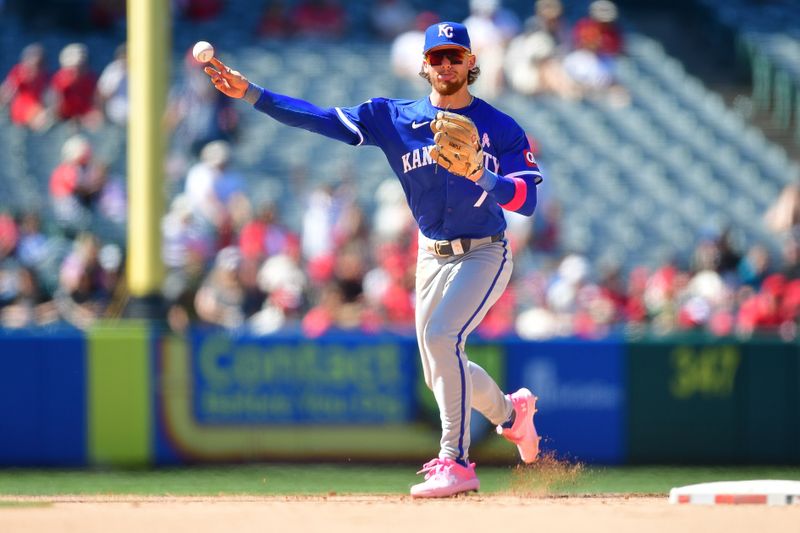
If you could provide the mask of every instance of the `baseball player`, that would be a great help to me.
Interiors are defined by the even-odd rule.
[[[379,146],[400,181],[419,228],[419,252],[416,273],[416,330],[426,384],[433,392],[440,411],[442,430],[439,455],[421,468],[426,479],[410,488],[414,497],[441,497],[480,489],[474,463],[469,463],[470,417],[473,407],[498,427],[496,431],[517,446],[524,463],[536,461],[540,441],[533,423],[536,397],[525,387],[506,396],[486,371],[466,358],[465,341],[508,285],[512,270],[512,255],[505,233],[504,209],[530,216],[534,212],[541,175],[522,128],[510,117],[470,94],[468,87],[479,75],[467,30],[461,23],[441,22],[427,28],[420,75],[430,81],[431,93],[417,101],[373,98],[353,107],[319,108],[309,102],[274,93],[250,82],[246,77],[215,58],[205,70],[218,90],[231,97],[244,99],[260,111],[285,124],[302,128],[354,145]]]

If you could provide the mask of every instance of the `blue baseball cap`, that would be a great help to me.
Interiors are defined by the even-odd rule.
[[[470,39],[466,28],[463,24],[452,22],[439,22],[428,27],[425,33],[425,41],[423,54],[434,48],[445,45],[461,47],[469,51],[471,46]]]

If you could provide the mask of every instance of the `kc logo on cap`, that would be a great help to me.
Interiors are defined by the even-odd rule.
[[[427,28],[425,35],[425,43],[423,53],[426,53],[433,48],[443,46],[457,46],[469,50],[471,49],[470,39],[466,27],[462,24],[454,22],[442,22],[434,24]]]

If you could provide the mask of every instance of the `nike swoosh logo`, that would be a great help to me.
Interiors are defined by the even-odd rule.
[[[412,129],[417,129],[429,123],[431,121],[427,121],[420,123],[412,122],[411,127],[412,125]]]

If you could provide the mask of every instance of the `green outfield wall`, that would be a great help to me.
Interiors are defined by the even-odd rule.
[[[800,358],[797,344],[763,340],[740,342],[724,339],[700,341],[688,338],[628,343],[629,445],[629,463],[669,463],[684,462],[711,463],[796,463],[800,462]]]

